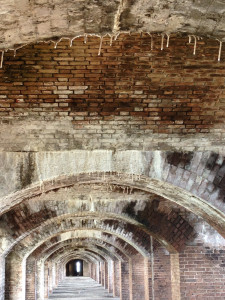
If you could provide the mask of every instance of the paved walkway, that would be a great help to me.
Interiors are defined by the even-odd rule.
[[[107,290],[104,289],[101,285],[97,283],[92,279],[88,277],[66,277],[53,292],[52,294],[48,299],[62,300],[66,299],[75,300],[109,300],[107,299],[121,300],[118,298],[116,298],[111,295],[113,294],[109,294]]]

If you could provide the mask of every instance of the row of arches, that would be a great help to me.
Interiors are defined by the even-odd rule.
[[[44,300],[64,276],[74,273],[68,262],[83,261],[85,266],[85,273],[102,284],[122,299],[129,299],[131,293],[134,300],[138,293],[135,289],[138,279],[134,273],[134,266],[139,265],[142,279],[142,289],[145,299],[150,299],[155,282],[153,266],[155,257],[160,256],[171,273],[167,288],[170,292],[172,299],[179,299],[180,291],[179,275],[174,275],[179,273],[179,255],[187,243],[194,241],[196,234],[195,227],[200,217],[224,235],[224,214],[205,201],[181,189],[155,179],[129,174],[103,173],[82,174],[55,179],[54,182],[46,181],[41,186],[35,185],[16,193],[14,205],[6,206],[1,218],[2,224],[8,224],[8,230],[5,228],[5,247],[1,257],[2,264],[1,277],[2,286],[1,299],[12,300],[23,300],[40,299]],[[5,198],[5,203],[12,197]],[[116,284],[121,288],[116,290]]]

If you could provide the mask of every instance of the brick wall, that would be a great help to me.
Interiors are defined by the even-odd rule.
[[[0,72],[0,114],[2,125],[0,149],[25,150],[28,139],[31,150],[48,150],[110,148],[143,149],[143,143],[146,148],[157,149],[157,148],[168,149],[172,146],[181,147],[188,149],[215,149],[219,148],[211,142],[218,142],[224,134],[223,124],[224,106],[223,78],[224,74],[224,59],[219,63],[217,62],[218,42],[207,39],[199,41],[196,55],[193,57],[193,44],[188,44],[188,36],[180,37],[173,35],[170,39],[170,46],[160,51],[161,37],[154,36],[154,50],[150,49],[151,39],[147,34],[120,35],[111,48],[109,36],[103,39],[102,52],[98,57],[99,37],[89,37],[86,45],[82,38],[76,39],[71,48],[67,40],[60,41],[56,50],[53,44],[41,43],[27,46],[19,50],[15,58],[13,51],[8,51],[5,55],[5,60],[3,68]],[[198,136],[203,139],[204,143],[197,142]],[[188,146],[185,141],[192,139],[192,143]],[[11,135],[6,134],[10,129]]]
[[[225,299],[225,248],[215,249],[204,246],[201,242],[200,244],[187,246],[184,251],[180,255],[180,261],[181,283],[181,299],[184,300],[193,300],[191,299],[201,300],[205,299],[212,300],[216,299],[221,300]]]
[[[122,300],[138,300],[142,299],[149,300],[155,299],[156,300],[176,300],[180,299],[189,300],[217,299],[220,300],[224,299],[225,271],[225,251],[223,248],[219,249],[213,249],[204,245],[198,241],[191,245],[187,245],[183,251],[179,254],[173,254],[174,258],[171,261],[171,256],[164,248],[160,247],[155,242],[154,259],[154,265],[152,270],[151,258],[145,258],[139,254],[131,256],[129,261],[125,262],[113,261],[114,268],[111,267],[111,263],[101,263],[103,271],[101,274],[101,283],[107,290],[110,286],[110,292],[115,291],[115,295],[120,296]],[[37,267],[35,267],[35,259],[30,257],[27,264],[26,291],[26,300],[32,300],[35,296],[35,269],[37,272]],[[52,276],[54,261],[45,264],[45,295],[50,292],[55,283]],[[90,263],[86,265],[86,269],[93,269],[90,273],[95,280],[96,265]],[[179,267],[180,277],[180,283],[178,278],[174,277],[176,280],[171,281],[171,274],[178,271],[171,269]],[[15,282],[10,286],[8,282],[7,287],[15,287]],[[154,272],[154,279],[152,283],[153,276],[152,271]],[[180,269],[178,263],[177,258],[180,262]],[[13,295],[16,298],[18,294]],[[11,289],[11,297],[13,298]],[[10,272],[8,267],[7,272]],[[14,266],[13,272],[16,267]]]

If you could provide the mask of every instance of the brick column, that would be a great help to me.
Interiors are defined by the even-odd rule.
[[[26,267],[26,300],[33,300],[35,299],[36,279],[36,261],[34,257],[28,257]]]
[[[57,264],[53,263],[52,268],[52,288],[55,288],[57,286],[56,283],[56,265]]]
[[[101,284],[104,288],[104,263],[101,263]]]
[[[121,284],[120,275],[120,271],[119,262],[118,260],[114,262],[114,296],[116,297],[120,297],[120,282]]]
[[[108,289],[109,293],[113,293],[113,262],[111,259],[108,263]]]
[[[0,256],[0,300],[4,300],[5,298],[5,258],[2,256]]]
[[[153,300],[162,299],[163,299],[164,295],[167,295],[167,299],[170,300],[172,299],[171,286],[171,269],[170,254],[162,247],[158,247],[154,252],[154,256],[153,281],[154,287],[153,285],[154,296]]]
[[[91,278],[94,279],[93,270],[94,268],[92,263],[90,264],[89,265],[89,273]]]
[[[112,268],[112,277],[113,291],[113,296],[116,297],[116,284],[115,269],[115,261],[113,261]]]
[[[90,276],[93,280],[94,278],[94,266],[91,262],[91,264],[89,264],[89,270]]]
[[[25,290],[26,270],[26,260],[24,260],[18,255],[14,252],[12,252],[7,256],[6,263],[6,289],[5,300],[25,300]]]
[[[102,274],[101,263],[99,263],[99,283],[102,284]]]
[[[120,299],[123,300],[129,300],[130,298],[129,293],[130,295],[129,288],[129,262],[120,262],[120,278],[121,282],[120,287]]]
[[[129,290],[130,300],[133,300],[133,275],[132,264],[132,260],[130,257],[129,262]]]
[[[107,289],[108,289],[108,264],[106,261],[104,264],[104,288]]]
[[[37,300],[43,300],[44,298],[44,293],[45,293],[44,289],[45,285],[44,274],[44,263],[41,259],[40,261],[37,261],[37,275],[36,290],[36,294]]]
[[[48,265],[49,264],[45,263],[44,272],[44,285],[45,293],[44,293],[46,298],[48,298],[49,294],[49,272]]]
[[[172,300],[179,300],[181,299],[180,286],[180,272],[179,257],[179,253],[175,253],[177,254],[172,254],[170,255],[171,271],[171,284],[172,296]]]
[[[96,280],[99,284],[100,282],[100,265],[99,261],[96,265],[96,276],[97,274]]]
[[[52,293],[53,285],[52,286],[53,280],[53,269],[52,262],[49,262],[48,265],[48,294],[51,294]]]
[[[144,279],[145,295],[145,300],[150,300],[150,293],[149,278],[149,274],[150,264],[149,259],[145,257],[144,260]]]
[[[93,278],[96,282],[97,280],[97,265],[95,264],[93,264],[93,271],[92,269],[93,273]]]
[[[145,299],[145,294],[146,296],[145,289],[144,270],[144,257],[140,254],[139,254],[132,257],[132,299],[135,300]]]

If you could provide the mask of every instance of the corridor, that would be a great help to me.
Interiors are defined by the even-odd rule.
[[[69,299],[74,300],[72,299],[81,300],[94,300],[92,299],[102,300],[113,299],[118,300],[121,298],[115,298],[105,289],[102,286],[92,279],[88,277],[66,277],[53,292],[48,299],[53,299],[58,300]]]

